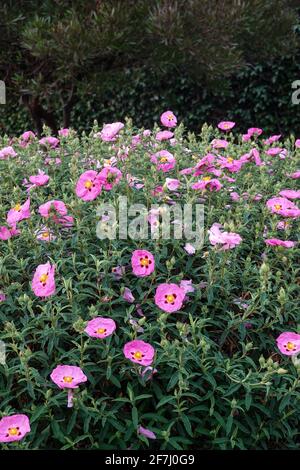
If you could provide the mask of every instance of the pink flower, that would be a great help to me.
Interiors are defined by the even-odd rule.
[[[292,190],[286,189],[279,192],[280,196],[282,196],[282,197],[294,200],[295,199],[299,199],[300,197],[300,190]]]
[[[9,146],[0,150],[0,160],[5,160],[9,158],[10,157],[16,157],[17,155],[18,154],[14,151],[13,147]]]
[[[227,250],[233,248],[241,243],[242,239],[239,235],[233,232],[221,232],[220,229],[223,225],[216,223],[214,223],[208,232],[209,234],[209,238],[210,242],[213,246],[218,245],[222,245],[222,250]]]
[[[274,135],[270,137],[264,141],[265,146],[266,145],[270,145],[277,141],[281,138],[281,135]]]
[[[242,166],[245,162],[241,160],[236,160],[231,157],[220,157],[219,156],[218,163],[222,169],[226,168],[227,169],[231,172],[238,172],[241,170]]]
[[[33,184],[37,186],[42,186],[48,183],[49,179],[49,176],[44,172],[40,170],[38,170],[38,174],[37,175],[33,175],[29,177],[29,181]]]
[[[124,300],[125,300],[130,303],[133,303],[135,299],[130,289],[126,287],[124,289],[123,296]]]
[[[32,284],[32,289],[36,296],[41,297],[48,297],[54,294],[56,289],[54,274],[55,276],[55,266],[50,264],[50,261],[45,264],[39,265],[36,269],[33,277]]]
[[[261,160],[259,151],[257,149],[253,148],[248,154],[243,155],[240,159],[240,161],[246,162],[249,161],[254,161],[257,166],[261,166],[263,164]]]
[[[124,126],[124,124],[120,122],[114,122],[116,123],[107,124],[105,125],[100,133],[100,137],[103,141],[107,142],[116,140],[117,135]]]
[[[284,150],[280,147],[271,147],[270,149],[266,150],[266,154],[270,155],[271,156],[275,156],[281,153]]]
[[[279,349],[281,353],[282,353],[289,356],[297,355],[300,351],[300,335],[292,332],[285,332],[281,334],[280,334],[276,341]]]
[[[14,226],[19,222],[22,220],[30,218],[31,214],[30,213],[30,199],[28,198],[23,205],[22,205],[18,203],[14,208],[10,209],[7,215],[7,222],[10,226]]]
[[[106,167],[101,170],[99,174],[99,179],[105,190],[109,191],[110,190],[116,185],[117,185],[122,177],[122,173],[118,168],[110,166],[111,167]]]
[[[133,271],[134,274],[139,277],[144,277],[149,275],[154,271],[155,267],[155,260],[153,256],[149,251],[145,250],[135,250],[132,255],[131,262],[132,267]]]
[[[58,132],[58,135],[63,137],[67,137],[70,133],[70,130],[67,128],[62,128],[64,129],[60,129]]]
[[[236,192],[231,192],[230,195],[231,199],[236,202],[237,201],[241,198],[240,197],[238,193]]]
[[[288,176],[293,179],[299,179],[300,177],[300,170],[297,171],[289,175]]]
[[[161,309],[169,313],[177,311],[181,309],[185,295],[185,293],[183,289],[177,285],[172,283],[168,284],[169,283],[163,283],[158,286],[156,290],[155,297],[155,304]]]
[[[55,148],[57,147],[59,143],[59,139],[55,138],[56,137],[48,136],[50,137],[45,137],[39,140],[39,144],[46,147]]]
[[[297,139],[295,142],[295,146],[296,148],[300,148],[300,139]]]
[[[299,217],[300,215],[300,211],[294,203],[283,197],[275,197],[270,199],[269,199],[266,204],[267,208],[273,213],[276,213],[282,216],[287,217]]]
[[[10,442],[22,440],[25,435],[31,431],[29,419],[26,415],[22,414],[14,414],[16,415],[7,416],[3,417],[0,421],[0,442]]]
[[[154,358],[155,352],[154,348],[150,344],[145,342],[141,340],[134,340],[125,344],[123,351],[125,357],[133,362],[144,366],[148,366],[152,364]]]
[[[286,248],[290,248],[294,247],[296,243],[292,241],[284,241],[279,239],[273,238],[271,239],[266,239],[265,242],[267,245],[272,246],[281,246]]]
[[[192,284],[192,280],[182,280],[180,283],[180,287],[185,293],[186,294],[190,292],[194,292],[195,290],[195,289]]]
[[[26,147],[28,144],[34,140],[36,136],[35,135],[32,131],[25,131],[20,137],[20,144],[22,147]]]
[[[48,228],[44,226],[39,230],[38,231],[36,235],[36,238],[39,240],[46,242],[54,241],[56,238],[56,237]]]
[[[3,240],[7,240],[11,238],[12,236],[11,231],[5,226],[1,226],[0,229],[0,239]]]
[[[1,290],[0,292],[0,302],[4,302],[6,300],[6,296]]]
[[[95,337],[101,339],[109,336],[115,331],[116,327],[116,323],[110,318],[101,317],[97,317],[89,321],[84,331],[91,337]]]
[[[125,273],[125,268],[122,266],[117,266],[112,268],[112,273],[115,278],[116,279],[118,280],[122,278]]]
[[[279,221],[276,226],[277,229],[280,230],[286,230],[288,228],[289,224],[289,222],[287,221]]]
[[[186,243],[186,245],[184,247],[185,251],[190,255],[191,255],[195,254],[195,250],[196,251],[194,246],[192,244],[188,243]]]
[[[218,139],[213,139],[211,143],[211,146],[215,149],[225,149],[227,148],[229,144],[226,140]]]
[[[67,209],[64,203],[64,202],[57,200],[52,200],[42,204],[39,208],[39,212],[42,217],[47,218],[51,216],[49,215],[53,215],[55,216],[60,215],[65,216],[67,213]]]
[[[149,439],[156,439],[156,437],[155,433],[154,433],[150,430],[146,428],[144,428],[140,425],[138,428],[138,433],[143,435]]]
[[[160,116],[160,120],[163,126],[170,128],[176,127],[177,123],[177,119],[173,112],[171,111],[167,111],[161,114],[163,115]]]
[[[102,188],[102,184],[99,176],[97,172],[93,170],[90,170],[83,173],[79,178],[78,182],[77,182],[75,191],[77,196],[85,201],[90,201],[95,199],[101,192]]]
[[[232,129],[235,125],[235,122],[229,121],[222,121],[218,123],[218,128],[224,131],[228,131]]]
[[[68,365],[58,365],[52,372],[50,376],[51,380],[61,389],[66,389],[64,388],[73,389],[78,388],[79,384],[87,381],[87,378],[80,367]]]
[[[161,150],[151,156],[151,162],[155,163],[157,167],[157,170],[160,170],[164,172],[167,172],[171,170],[175,167],[176,161],[173,155],[169,152],[165,150]]]
[[[213,178],[212,180],[208,175],[207,177],[205,177],[201,180],[193,184],[192,184],[191,188],[195,190],[206,190],[207,188],[211,191],[216,190],[214,191],[219,191],[223,186],[218,179]]]
[[[253,135],[257,136],[261,135],[263,131],[261,128],[260,128],[253,127],[248,129],[247,133],[251,138]]]
[[[175,134],[170,131],[166,130],[165,131],[161,131],[157,132],[156,136],[156,140],[161,141],[167,140],[171,139],[174,135]]]
[[[180,183],[178,179],[168,178],[166,178],[166,184],[167,188],[171,191],[174,191],[178,189],[180,185]]]

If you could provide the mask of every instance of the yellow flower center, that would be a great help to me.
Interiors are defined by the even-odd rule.
[[[89,180],[85,182],[85,188],[87,189],[91,189],[93,185],[93,182],[90,180]]]
[[[142,353],[140,351],[136,351],[134,354],[134,358],[139,360],[140,359],[142,358]]]
[[[231,157],[228,157],[227,160],[228,163],[231,163],[235,160]]]
[[[65,376],[64,378],[63,376],[63,381],[66,383],[71,383],[73,379],[71,376]]]
[[[141,258],[140,262],[141,266],[148,267],[150,263],[149,259],[145,258]]]
[[[160,159],[160,163],[164,163],[168,162],[168,158],[167,157],[163,157]]]
[[[110,167],[111,163],[111,159],[107,159],[106,161],[105,159],[105,164],[109,165]]]
[[[50,235],[50,233],[48,232],[43,232],[42,235],[43,238],[48,238]]]
[[[276,210],[281,210],[282,208],[281,204],[275,204],[275,206],[274,206]]]
[[[16,205],[14,208],[15,211],[20,211],[21,210],[21,206],[19,203],[17,204]]]
[[[104,328],[98,328],[97,330],[97,334],[102,334],[106,332],[106,329]]]
[[[173,303],[175,299],[174,295],[172,294],[170,294],[166,296],[166,299],[168,303]]]
[[[9,428],[8,431],[9,436],[15,436],[19,434],[19,428],[17,427],[11,427],[13,428]]]
[[[224,123],[223,126],[226,130],[227,129],[230,127],[230,124],[226,123]]]
[[[211,179],[211,177],[209,176],[207,176],[203,178],[203,181],[210,181]]]
[[[45,283],[46,282],[48,278],[48,274],[42,274],[39,279],[41,283]]]
[[[173,119],[173,115],[171,114],[170,113],[167,117],[169,121],[172,121]]]
[[[290,351],[291,351],[295,348],[295,344],[291,342],[288,342],[286,346],[286,348]]]

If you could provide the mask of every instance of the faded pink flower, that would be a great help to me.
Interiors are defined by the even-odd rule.
[[[293,241],[284,241],[279,239],[273,238],[271,239],[266,239],[265,242],[267,245],[272,246],[281,246],[286,248],[290,248],[294,247],[296,243]]]
[[[105,190],[109,191],[110,190],[116,185],[117,185],[122,177],[122,173],[118,168],[110,166],[111,167],[105,167],[100,171],[99,175],[99,179]]]
[[[270,199],[269,199],[266,204],[267,208],[273,213],[286,217],[299,217],[300,215],[300,210],[294,203],[283,197],[275,197]]]
[[[218,179],[215,178],[211,179],[212,178],[208,176],[206,177],[205,177],[201,180],[193,184],[192,184],[191,188],[195,190],[205,190],[209,189],[211,191],[216,190],[214,191],[219,191],[223,186]]]
[[[167,111],[161,114],[163,115],[160,116],[160,120],[163,126],[170,128],[176,127],[177,123],[177,119],[173,112],[171,111]]]
[[[266,150],[266,154],[270,155],[271,156],[275,156],[281,153],[284,149],[283,149],[280,147],[271,147],[270,149]]]
[[[165,150],[161,150],[151,156],[151,162],[155,163],[157,167],[157,169],[163,171],[163,172],[167,172],[171,170],[175,167],[176,161],[173,155],[169,152]]]
[[[296,199],[300,199],[300,190],[292,190],[287,189],[280,191],[279,195],[285,198],[292,199],[292,200]]]
[[[300,335],[296,333],[292,332],[285,332],[281,334],[280,334],[276,341],[279,349],[281,353],[285,355],[292,356],[297,355],[300,351]]]
[[[54,294],[56,286],[55,283],[55,266],[50,264],[50,261],[45,264],[39,265],[36,269],[33,277],[32,284],[32,289],[35,295],[39,297],[48,297]]]
[[[11,157],[16,157],[17,155],[18,154],[14,151],[13,147],[9,146],[0,150],[0,160],[5,160]]]
[[[19,222],[22,220],[30,218],[31,214],[30,213],[30,198],[28,198],[23,205],[19,204],[19,203],[11,209],[9,211],[7,215],[7,222],[10,226],[14,226]]]
[[[180,287],[185,293],[186,294],[190,292],[194,292],[195,290],[195,289],[192,284],[192,280],[182,280],[180,283]]]
[[[20,137],[20,143],[21,147],[25,147],[33,141],[34,141],[35,137],[36,137],[34,133],[31,131],[25,131]]]
[[[166,130],[165,131],[161,131],[157,132],[156,136],[156,140],[161,141],[167,140],[171,139],[174,135],[174,133],[170,131]]]
[[[132,255],[131,260],[132,269],[134,274],[139,277],[144,277],[149,275],[154,271],[155,267],[155,260],[153,254],[146,250],[135,250]]]
[[[138,428],[138,433],[143,435],[149,439],[156,439],[156,437],[155,433],[150,430],[146,428],[144,428],[140,425]]]
[[[75,192],[78,197],[85,201],[90,201],[95,199],[101,192],[102,188],[102,184],[99,176],[97,172],[93,170],[90,170],[83,173],[79,178],[77,182]]]
[[[275,142],[279,140],[280,140],[281,136],[282,135],[274,135],[270,137],[264,141],[264,144],[267,145],[271,145]]]
[[[221,169],[227,168],[230,172],[236,173],[234,172],[238,172],[241,170],[242,166],[245,162],[244,161],[235,159],[231,157],[219,157],[218,159],[218,163]]]
[[[300,177],[300,170],[297,171],[289,175],[288,176],[293,179],[299,179]]]
[[[229,144],[226,140],[220,139],[213,139],[211,143],[211,146],[215,149],[225,149],[227,148]]]
[[[195,254],[195,250],[196,251],[194,246],[192,244],[188,243],[186,243],[184,247],[185,251],[190,255],[191,255]]]
[[[163,283],[158,286],[156,290],[155,297],[155,304],[161,309],[169,313],[171,313],[180,310],[183,304],[184,296],[185,298],[185,293],[183,289],[177,285],[173,283]]]
[[[111,318],[101,317],[96,317],[88,322],[86,327],[84,331],[91,337],[94,337],[102,339],[109,336],[115,331],[116,327],[116,323]]]
[[[180,185],[180,181],[177,179],[170,178],[166,178],[166,186],[170,191],[174,191],[178,189]]]
[[[151,344],[145,342],[141,340],[134,340],[125,344],[123,351],[125,357],[133,362],[144,366],[148,366],[152,364],[155,355],[155,351]]]
[[[124,300],[125,300],[130,303],[133,303],[135,299],[130,289],[126,287],[124,289],[123,296]]]
[[[66,137],[70,134],[70,129],[68,128],[63,128],[59,130],[58,133],[59,136]]]
[[[14,414],[16,415],[7,416],[3,417],[0,421],[0,442],[11,442],[18,441],[24,438],[26,434],[31,431],[29,419],[26,415],[22,414]]]
[[[235,122],[229,121],[222,121],[218,123],[218,128],[224,131],[228,131],[232,129],[235,125]]]
[[[47,218],[51,216],[57,216],[59,215],[64,216],[68,213],[67,208],[63,201],[57,200],[52,200],[42,204],[39,208],[39,212],[42,217]]]
[[[296,148],[300,148],[300,139],[297,139],[295,142],[295,146]]]
[[[59,143],[59,139],[56,138],[51,136],[47,136],[49,137],[45,137],[39,140],[39,144],[46,147],[55,148],[57,147]]]
[[[0,302],[4,302],[6,300],[6,296],[1,290],[0,292]]]
[[[105,125],[99,135],[99,136],[102,140],[106,142],[115,141],[117,136],[120,131],[124,126],[124,124],[120,122],[114,122],[116,123],[107,124]]]
[[[217,245],[221,245],[221,249],[224,250],[232,249],[233,248],[241,243],[242,239],[239,234],[237,234],[233,232],[221,232],[220,229],[223,225],[216,223],[214,223],[208,232],[209,234],[209,238],[210,242],[213,246]]]

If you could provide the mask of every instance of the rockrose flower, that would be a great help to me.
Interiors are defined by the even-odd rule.
[[[134,340],[125,344],[123,351],[125,357],[135,363],[139,364],[143,366],[148,366],[152,364],[155,355],[155,351],[151,344],[145,342],[141,340]]]
[[[296,148],[300,148],[300,139],[297,139],[295,142],[295,146]]]
[[[123,295],[122,295],[125,301],[130,302],[128,303],[133,303],[135,299],[135,298],[132,293],[132,292],[129,288],[125,287],[124,290]]]
[[[54,241],[56,238],[56,236],[52,233],[50,229],[49,229],[45,226],[44,226],[36,232],[36,238],[41,241],[46,242]]]
[[[171,111],[167,111],[161,114],[163,115],[160,116],[160,120],[163,126],[170,128],[176,127],[177,123],[177,119],[173,112]]]
[[[157,167],[157,170],[160,170],[164,172],[167,172],[171,170],[175,167],[176,161],[173,155],[169,152],[165,150],[161,150],[151,156],[151,162],[155,163]]]
[[[231,172],[236,173],[234,172],[238,172],[241,170],[242,166],[245,162],[244,161],[235,159],[231,157],[219,157],[218,162],[220,168],[225,169],[225,168],[229,170]]]
[[[300,209],[292,202],[286,198],[282,197],[276,197],[269,199],[266,204],[267,208],[273,213],[286,217],[299,217],[300,215]]]
[[[18,154],[14,151],[13,147],[9,146],[0,150],[0,160],[5,160],[11,157],[16,157],[17,155]]]
[[[6,300],[6,296],[1,290],[0,292],[0,302],[4,302]]]
[[[166,178],[166,186],[170,191],[174,191],[178,189],[180,185],[180,181],[177,179],[170,178]]]
[[[90,170],[83,173],[79,178],[78,182],[77,182],[75,191],[77,196],[85,201],[90,201],[95,199],[101,192],[102,188],[102,184],[99,176],[97,172],[93,170]]]
[[[237,234],[233,232],[221,232],[220,229],[223,225],[216,223],[214,223],[208,232],[209,234],[209,238],[210,242],[213,246],[217,245],[221,245],[221,249],[224,250],[232,249],[233,248],[241,243],[242,239],[239,234]]]
[[[300,177],[300,170],[299,170],[287,176],[293,179],[299,179]]]
[[[300,199],[300,190],[292,190],[286,189],[281,191],[280,191],[279,195],[285,198],[294,200],[295,199]]]
[[[14,226],[19,222],[22,220],[30,218],[31,214],[30,213],[30,199],[28,198],[23,205],[19,204],[17,204],[11,209],[9,211],[7,215],[7,222],[10,226]]]
[[[100,171],[99,175],[99,179],[105,190],[109,191],[110,190],[116,185],[117,185],[122,177],[122,173],[118,168],[110,166],[107,166]]]
[[[109,336],[115,331],[116,327],[116,323],[110,318],[101,317],[97,317],[89,321],[84,331],[91,337],[101,338],[101,339]]]
[[[68,406],[69,408],[73,406],[73,389],[77,389],[79,384],[83,383],[87,381],[87,377],[86,376],[80,367],[67,365],[58,365],[52,372],[50,376],[51,380],[61,389],[68,389]]]
[[[289,356],[297,355],[300,351],[300,335],[292,332],[283,332],[285,333],[280,334],[276,341],[278,347],[281,352],[282,353]]]
[[[144,428],[140,425],[138,428],[138,433],[143,435],[149,439],[156,439],[156,437],[155,433],[150,430],[146,428]]]
[[[39,140],[39,144],[46,147],[55,148],[57,147],[59,143],[59,139],[55,138],[56,137],[48,136],[50,137],[45,137]]]
[[[49,177],[46,173],[41,170],[38,170],[38,174],[37,175],[33,175],[29,177],[29,183],[27,179],[24,179],[23,181],[23,185],[27,188],[27,192],[34,188],[35,187],[39,186],[43,186],[47,184],[48,183],[50,178]]]
[[[58,131],[58,135],[62,137],[67,137],[70,133],[70,129],[68,128],[63,128]]]
[[[18,441],[22,439],[26,434],[30,432],[30,424],[29,419],[26,415],[22,414],[14,414],[16,415],[7,416],[3,417],[0,421],[0,442],[9,442]]]
[[[208,176],[206,177],[205,177],[201,180],[193,184],[192,184],[191,188],[195,190],[205,190],[209,189],[211,191],[216,190],[214,191],[219,191],[223,186],[218,179],[215,178],[211,179],[212,178]]]
[[[284,150],[280,147],[272,147],[266,151],[266,154],[270,156],[275,156],[281,153]]]
[[[154,271],[155,267],[155,260],[153,254],[146,250],[135,250],[132,255],[131,260],[132,269],[134,274],[138,277],[144,277],[148,276]]]
[[[51,200],[41,205],[38,210],[39,210],[40,215],[45,218],[49,218],[51,215],[58,216],[64,216],[68,213],[67,208],[63,201],[57,200]]]
[[[271,145],[275,142],[279,140],[280,140],[281,136],[282,135],[274,135],[270,137],[264,141],[264,144],[267,145]]]
[[[279,239],[273,238],[271,239],[266,239],[265,242],[267,245],[272,246],[281,246],[286,248],[290,248],[294,247],[296,243],[293,241],[284,241]]]
[[[124,126],[124,124],[120,122],[114,122],[116,123],[107,124],[105,125],[99,135],[102,140],[106,142],[115,141],[117,136],[120,131]]]
[[[163,283],[158,286],[156,290],[155,297],[155,304],[162,310],[171,313],[180,310],[183,304],[183,301],[185,297],[185,293],[184,289],[173,283]]]
[[[224,131],[228,131],[232,129],[235,125],[235,122],[229,121],[222,121],[218,123],[218,128]]]
[[[36,296],[41,297],[48,297],[54,294],[56,286],[55,283],[55,266],[50,264],[50,261],[45,264],[39,265],[36,269],[33,277],[32,284],[32,289]]]
[[[220,139],[213,139],[211,143],[212,148],[217,149],[225,149],[227,148],[229,144],[226,140]]]
[[[27,147],[35,138],[35,134],[31,131],[25,131],[20,137],[20,146],[23,147]]]
[[[174,137],[174,133],[170,131],[166,130],[165,131],[161,131],[157,132],[156,136],[156,140],[161,141],[168,140]]]

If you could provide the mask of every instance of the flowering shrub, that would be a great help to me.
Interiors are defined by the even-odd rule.
[[[0,441],[5,449],[15,446],[26,449],[233,449],[297,448],[299,440],[299,358],[300,349],[299,320],[299,216],[299,150],[292,139],[284,141],[278,136],[265,136],[260,128],[250,128],[243,136],[236,134],[233,121],[223,121],[214,129],[205,125],[199,137],[186,133],[171,110],[161,115],[162,129],[157,126],[152,131],[134,129],[131,122],[107,124],[101,131],[96,124],[88,137],[63,128],[56,139],[48,135],[40,140],[28,131],[18,138],[0,140],[0,252],[0,302],[1,339],[6,345],[6,362],[0,365]],[[129,236],[99,237],[96,227],[111,223],[111,215],[99,215],[97,208],[103,201],[118,208],[121,196],[126,196],[128,204],[143,204],[147,209],[148,228],[159,228],[164,211],[175,204],[204,204],[204,234],[203,247],[184,237],[140,238]],[[170,224],[174,229],[178,221],[173,213]]]

